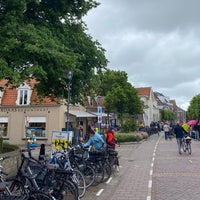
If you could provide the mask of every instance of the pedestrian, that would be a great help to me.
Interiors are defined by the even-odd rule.
[[[97,133],[96,134],[92,128],[89,133],[90,134],[90,138],[89,139],[84,145],[84,147],[87,147],[91,146],[95,149],[93,150],[100,150],[104,147],[104,143],[105,143],[103,139],[100,134]]]
[[[164,132],[165,136],[165,140],[167,140],[169,138],[170,134],[170,129],[171,129],[167,122],[166,121],[163,127]]]
[[[181,154],[181,150],[182,142],[185,132],[183,127],[179,125],[179,124],[178,122],[174,128],[174,133],[176,136],[177,143],[178,147],[179,154]]]

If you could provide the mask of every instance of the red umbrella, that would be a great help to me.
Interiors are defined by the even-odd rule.
[[[197,124],[197,120],[191,120],[186,123],[189,125],[196,125]]]

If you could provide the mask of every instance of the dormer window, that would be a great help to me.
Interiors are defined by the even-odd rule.
[[[23,84],[21,84],[18,89],[18,96],[16,104],[19,105],[29,105],[30,103],[31,91],[32,93],[30,86],[25,83]]]
[[[0,105],[2,100],[3,94],[4,92],[2,87],[0,87]]]
[[[92,108],[93,105],[93,101],[94,99],[93,98],[89,96],[89,103]]]

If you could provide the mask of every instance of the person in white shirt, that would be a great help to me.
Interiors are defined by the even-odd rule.
[[[163,127],[163,128],[165,135],[165,139],[166,141],[169,137],[170,139],[170,129],[171,129],[167,122],[166,121]]]

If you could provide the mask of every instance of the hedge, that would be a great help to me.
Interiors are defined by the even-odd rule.
[[[148,134],[145,132],[138,132],[122,133],[119,132],[115,133],[115,138],[117,138],[117,139],[120,143],[127,142],[138,142],[144,139],[148,138]]]

